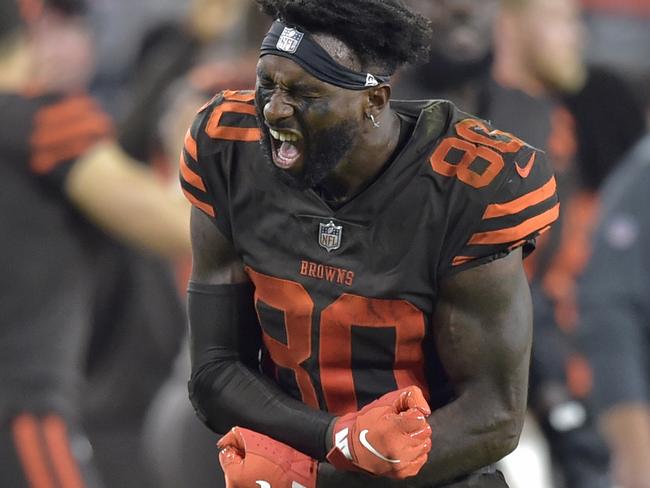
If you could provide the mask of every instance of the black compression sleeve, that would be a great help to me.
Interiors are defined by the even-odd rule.
[[[188,290],[188,307],[190,331],[190,346],[192,370],[189,386],[190,398],[199,417],[215,432],[224,433],[236,425],[251,429],[283,442],[317,459],[324,459],[326,452],[326,433],[333,416],[325,412],[313,409],[285,394],[272,382],[261,374],[258,367],[258,353],[261,342],[259,325],[253,302],[253,289],[251,284],[209,285],[190,283]]]

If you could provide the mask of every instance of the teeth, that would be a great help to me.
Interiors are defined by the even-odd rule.
[[[289,133],[283,132],[279,132],[272,129],[269,129],[272,136],[274,138],[283,142],[294,142],[298,141],[299,137],[296,135]]]

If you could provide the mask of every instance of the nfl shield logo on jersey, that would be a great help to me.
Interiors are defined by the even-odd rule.
[[[331,220],[328,224],[319,223],[319,245],[329,252],[338,249],[341,243],[342,230],[342,226],[338,226],[333,223]]]
[[[293,28],[285,27],[282,32],[276,45],[277,49],[290,53],[295,53],[299,46],[304,34],[300,32]]]

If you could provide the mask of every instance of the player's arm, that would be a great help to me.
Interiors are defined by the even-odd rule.
[[[531,303],[529,290],[522,266],[521,250],[517,249],[504,258],[460,272],[446,279],[440,286],[438,305],[434,317],[436,345],[445,368],[455,388],[457,398],[446,406],[433,412],[429,418],[431,429],[431,450],[427,461],[417,476],[401,481],[396,481],[337,471],[327,464],[320,464],[318,483],[320,487],[347,486],[351,487],[386,486],[424,487],[462,476],[498,461],[516,447],[523,424],[526,402],[529,361],[532,333]]]
[[[517,249],[504,258],[467,270],[447,279],[440,288],[440,298],[434,319],[437,348],[444,366],[455,388],[457,399],[446,407],[433,412],[430,418],[432,429],[432,454],[427,465],[421,473],[425,478],[448,479],[470,472],[499,460],[517,447],[523,424],[526,406],[530,352],[532,337],[532,309],[529,287],[523,270],[521,249]]]
[[[189,205],[177,189],[165,184],[148,168],[131,159],[114,141],[106,140],[96,144],[77,159],[70,169],[64,184],[64,190],[69,200],[92,222],[109,234],[126,243],[169,257],[188,255],[190,251],[189,228]]]
[[[193,207],[191,218],[191,232],[193,256],[192,274],[188,294],[190,341],[192,372],[189,386],[191,399],[199,416],[214,431],[224,434],[234,426],[245,427],[283,442],[313,457],[322,459],[325,454],[325,438],[332,416],[309,407],[285,394],[273,383],[261,375],[257,370],[260,339],[260,329],[253,302],[253,288],[231,243],[217,228],[207,215]]]

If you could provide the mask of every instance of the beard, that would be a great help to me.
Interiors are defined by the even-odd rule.
[[[359,132],[359,126],[353,121],[347,120],[331,127],[313,132],[302,130],[304,144],[302,156],[303,160],[303,167],[301,172],[293,173],[288,170],[284,170],[275,165],[273,158],[273,149],[274,142],[271,138],[270,133],[264,122],[258,103],[256,103],[257,116],[262,135],[260,142],[266,163],[270,166],[275,177],[291,188],[298,190],[303,190],[315,187],[325,180],[332,172],[350,153]],[[300,116],[296,114],[300,127],[305,129],[306,125]]]

